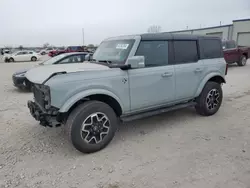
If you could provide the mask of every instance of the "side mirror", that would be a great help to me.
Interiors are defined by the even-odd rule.
[[[134,57],[129,57],[127,60],[127,64],[131,66],[132,69],[140,68],[144,68],[145,66],[145,57],[143,56],[132,56]]]

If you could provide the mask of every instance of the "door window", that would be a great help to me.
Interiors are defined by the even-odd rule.
[[[198,60],[198,54],[197,45],[197,41],[174,41],[174,55],[175,63],[178,64],[188,63],[197,62]]]
[[[140,43],[136,53],[136,56],[144,56],[145,58],[145,67],[152,67],[159,66],[163,66],[168,64],[168,41],[141,41],[141,43]]]
[[[24,55],[28,53],[29,52],[24,52],[26,51],[22,52],[19,52],[15,55]]]

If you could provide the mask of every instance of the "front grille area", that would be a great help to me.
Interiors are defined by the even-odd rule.
[[[39,104],[40,106],[44,108],[45,104],[44,97],[45,97],[44,92],[40,89],[38,85],[34,85],[33,90],[34,98],[35,102]]]

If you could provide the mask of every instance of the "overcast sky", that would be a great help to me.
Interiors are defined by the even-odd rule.
[[[47,42],[53,45],[80,45],[83,43],[82,28],[84,28],[85,38],[85,44],[93,43],[98,44],[105,38],[118,35],[144,33],[150,25],[161,25],[162,31],[183,30],[188,26],[189,29],[195,28],[215,26],[219,25],[220,21],[224,24],[231,24],[232,20],[246,18],[250,18],[250,0],[150,0],[57,0],[0,0],[0,18],[1,22],[0,31],[0,47],[6,45],[40,46]]]

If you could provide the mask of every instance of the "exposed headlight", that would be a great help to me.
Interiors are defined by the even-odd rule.
[[[42,92],[43,90],[44,95],[45,109],[49,109],[51,105],[50,102],[50,90],[49,86],[45,85],[40,86],[42,87]]]
[[[42,102],[42,106],[44,106],[44,108],[48,110],[51,106],[50,95],[50,87],[46,85],[40,84],[42,85],[35,84],[33,88],[34,97],[36,101],[38,101]]]
[[[21,73],[23,74],[17,74],[14,76],[19,77],[25,77],[25,73]]]

